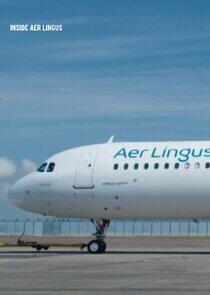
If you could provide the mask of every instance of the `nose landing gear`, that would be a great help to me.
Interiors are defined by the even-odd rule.
[[[104,240],[105,236],[110,223],[110,220],[105,219],[101,219],[97,220],[91,219],[91,221],[95,227],[96,228],[96,232],[94,234],[96,238],[95,240],[90,241],[87,245],[88,252],[93,253],[104,253],[106,250],[106,244]]]

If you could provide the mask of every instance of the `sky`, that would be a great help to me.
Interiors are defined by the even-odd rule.
[[[21,176],[30,172],[45,159],[62,150],[81,145],[105,142],[113,133],[116,141],[195,140],[206,140],[210,138],[210,0],[200,0],[145,0],[108,0],[42,1],[38,0],[24,1],[0,0],[0,96],[7,96],[9,101],[0,101],[0,218],[7,217],[32,216],[24,211],[15,208],[9,202],[6,196],[10,184]],[[62,24],[63,32],[10,32],[9,24]]]

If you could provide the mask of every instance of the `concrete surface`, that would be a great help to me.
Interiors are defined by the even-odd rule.
[[[0,295],[10,295],[43,295],[50,294],[55,295],[79,294],[150,294],[210,294],[210,240],[200,239],[171,239],[137,238],[121,239],[110,238],[108,241],[109,247],[107,253],[103,254],[94,255],[68,248],[52,248],[50,251],[37,253],[29,248],[2,248],[0,251]]]

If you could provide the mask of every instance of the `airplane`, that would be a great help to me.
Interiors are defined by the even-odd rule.
[[[46,160],[37,170],[17,181],[11,188],[9,194],[10,201],[18,207],[35,213],[66,218],[89,218],[96,227],[95,238],[87,244],[87,248],[90,253],[105,253],[106,247],[105,238],[111,219],[167,219],[202,219],[210,217],[210,141],[126,142],[113,142],[113,136],[105,143],[73,148],[59,153]]]

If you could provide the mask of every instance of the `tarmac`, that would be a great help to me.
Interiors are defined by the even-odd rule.
[[[0,295],[43,295],[50,294],[54,295],[85,294],[152,294],[210,294],[210,239],[198,239],[152,238],[148,237],[120,238],[115,238],[107,238],[108,251],[104,254],[88,254],[86,250],[81,251],[75,248],[61,247],[51,248],[47,251],[38,252],[30,248],[14,247],[8,247],[0,249]],[[90,238],[60,238],[53,237],[49,238],[39,238],[40,241],[60,243],[78,242],[90,240]],[[13,241],[15,237],[5,237],[5,240]]]

